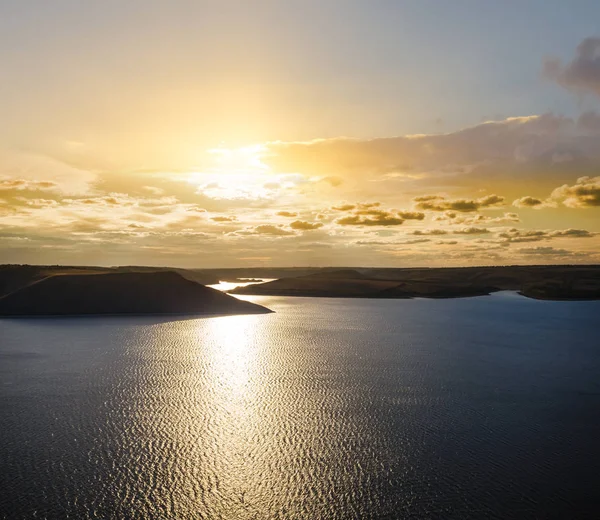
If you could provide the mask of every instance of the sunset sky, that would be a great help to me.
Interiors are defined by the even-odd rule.
[[[0,0],[0,114],[0,263],[122,265],[167,265],[187,267],[338,265],[388,266],[583,263],[600,263],[600,1],[385,0],[243,1],[157,0]]]

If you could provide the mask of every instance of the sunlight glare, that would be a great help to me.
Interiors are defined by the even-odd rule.
[[[228,403],[234,410],[242,405],[242,409],[237,412],[243,412],[243,400],[251,394],[252,378],[256,363],[257,346],[252,340],[257,317],[249,315],[247,316],[233,316],[216,318],[209,320],[207,333],[214,339],[210,353],[213,376],[218,384],[214,385],[222,390],[224,402]]]
[[[262,162],[262,158],[266,152],[266,146],[258,144],[239,148],[213,148],[206,151],[210,158],[210,166],[206,171],[190,173],[187,179],[190,184],[197,186],[197,192],[214,199],[239,200],[254,200],[271,198],[274,194],[273,175],[267,165]]]

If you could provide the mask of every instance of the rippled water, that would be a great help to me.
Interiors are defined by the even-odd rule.
[[[118,318],[0,320],[0,518],[23,518],[332,519],[361,518],[598,518],[600,479],[600,342],[597,337],[600,302],[538,302],[503,293],[488,297],[453,300],[356,300],[262,297],[248,298],[273,308],[277,314],[197,319]]]

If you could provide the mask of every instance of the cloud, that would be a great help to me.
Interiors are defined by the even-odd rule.
[[[441,229],[436,229],[438,228],[434,229],[416,230],[408,234],[410,234],[419,236],[426,235],[444,235],[448,234],[448,231]]]
[[[395,226],[403,224],[404,220],[393,216],[392,214],[383,211],[382,214],[369,217],[358,215],[349,216],[336,220],[337,224],[344,226]]]
[[[497,236],[507,242],[532,242],[552,239],[553,238],[590,238],[596,235],[595,234],[583,229],[576,229],[572,228],[561,230],[520,230],[516,228],[512,228],[497,234]]]
[[[211,221],[212,220],[215,222],[221,223],[226,222],[233,222],[237,220],[236,217],[221,216],[217,216],[215,217],[211,217]]]
[[[473,235],[477,235],[490,233],[490,230],[486,228],[470,227],[465,227],[467,228],[458,229],[453,231],[454,234]]]
[[[581,229],[577,229],[569,228],[570,229],[551,231],[548,236],[555,237],[562,237],[583,238],[589,238],[594,236],[594,233],[590,233],[589,231]]]
[[[388,241],[372,240],[359,240],[355,242],[354,243],[354,244],[362,246],[382,245],[385,246],[392,245],[393,243]]]
[[[425,216],[425,214],[421,212],[419,212],[402,210],[398,212],[398,214],[402,219],[409,220],[423,220]]]
[[[575,185],[570,186],[566,184],[554,190],[551,195],[550,199],[562,202],[565,206],[573,208],[600,207],[600,176],[594,177],[586,177],[578,178]]]
[[[505,231],[497,234],[498,238],[504,239],[507,242],[513,242],[517,243],[522,242],[533,242],[537,241],[546,240],[548,236],[546,231],[538,230],[520,230],[516,228],[512,228]]]
[[[350,178],[374,191],[378,185],[430,183],[434,178],[443,183],[473,185],[483,181],[496,185],[509,180],[518,183],[533,179],[565,182],[570,178],[589,174],[590,161],[600,164],[600,133],[590,133],[589,128],[594,125],[593,116],[583,114],[580,121],[550,113],[509,118],[499,121],[491,121],[445,134],[410,135],[369,139],[354,139],[341,137],[300,142],[267,142],[268,155],[263,159],[275,171],[299,171],[307,175],[329,175],[332,171],[346,179]]]
[[[376,208],[381,206],[381,202],[370,202],[366,203],[360,203],[356,204],[357,210],[367,210],[372,208]]]
[[[478,215],[474,217],[476,221],[483,221],[492,223],[511,222],[520,222],[519,214],[508,212],[499,217],[487,217],[482,215]]]
[[[446,212],[442,215],[437,215],[432,219],[435,221],[448,221],[453,224],[464,224],[469,225],[484,224],[488,225],[497,223],[520,222],[518,214],[509,212],[497,217],[491,217],[486,215],[478,214],[465,216],[460,214],[460,216],[453,212]]]
[[[534,256],[585,256],[585,253],[579,252],[575,252],[564,249],[558,249],[548,246],[538,246],[540,247],[528,248],[521,248],[517,251],[523,255]]]
[[[29,207],[36,208],[55,207],[59,205],[59,201],[52,199],[43,199],[39,198],[31,199],[24,197],[16,197],[15,201]]]
[[[545,76],[555,81],[562,86],[568,89],[583,92],[589,92],[600,97],[600,38],[596,37],[587,37],[578,46],[576,50],[575,56],[570,62],[563,64],[558,58],[552,58],[548,59],[544,62],[543,71]]]
[[[264,224],[263,225],[259,225],[255,227],[251,230],[253,234],[265,235],[280,236],[286,236],[295,235],[295,233],[274,225]]]
[[[496,207],[504,202],[504,197],[493,194],[477,199],[447,199],[441,195],[429,195],[417,197],[413,199],[418,209],[434,211],[444,211],[473,212],[482,209]]]
[[[520,198],[513,201],[513,206],[520,208],[540,208],[545,207],[544,201],[540,199],[529,196],[525,196]]]
[[[31,240],[6,240],[53,246],[112,243],[118,245],[126,262],[154,260],[152,254],[136,256],[142,247],[159,255],[161,247],[175,255],[199,255],[190,261],[219,265],[220,259],[233,265],[243,258],[270,258],[274,262],[318,262],[331,265],[339,261],[380,264],[401,258],[405,265],[443,265],[447,262],[510,262],[511,243],[545,241],[538,245],[573,244],[575,249],[594,248],[597,228],[593,211],[551,211],[535,214],[538,219],[526,223],[542,228],[560,226],[565,230],[510,230],[520,218],[517,213],[503,213],[509,209],[532,219],[532,212],[500,207],[501,203],[520,200],[516,207],[539,207],[544,204],[590,207],[599,205],[593,191],[600,168],[600,116],[595,112],[584,112],[578,119],[548,114],[505,119],[442,134],[361,139],[336,138],[297,143],[266,143],[257,171],[227,174],[198,165],[195,169],[139,171],[98,167],[86,171],[78,169],[85,161],[72,165],[40,159],[34,169],[27,161],[0,166],[0,180],[22,181],[4,188],[0,194],[1,231]],[[300,254],[316,236],[333,249],[320,257]],[[81,257],[51,257],[43,254],[36,262],[82,261]],[[368,247],[345,248],[372,238],[379,254],[368,255]],[[194,247],[194,238],[212,239],[211,248]],[[527,205],[525,194],[539,196],[540,204]],[[456,247],[435,246],[436,240],[459,243]],[[492,260],[490,249],[506,253],[504,257]],[[117,250],[106,248],[107,256]]]
[[[9,182],[5,185],[5,189],[10,189],[10,181],[18,181],[13,189],[17,190],[52,191],[72,195],[79,195],[89,193],[93,183],[98,182],[98,175],[90,171],[80,169],[55,159],[43,153],[24,152],[17,150],[0,148],[0,180]],[[23,185],[23,181],[32,183],[28,185]]]
[[[413,239],[404,241],[403,244],[407,244],[407,245],[423,243],[429,242],[432,240],[425,238],[421,238],[417,239]]]
[[[291,229],[298,230],[314,230],[322,227],[324,223],[312,223],[304,221],[297,220],[289,224]]]
[[[381,202],[365,202],[354,204],[347,204],[331,208],[337,211],[352,211],[351,214],[336,221],[340,226],[395,226],[403,224],[405,218],[410,219],[422,219],[421,214],[417,212],[397,212],[381,208]],[[403,213],[407,216],[403,218],[398,217]]]
[[[430,242],[432,240],[425,238],[421,238],[417,239],[413,239],[401,241],[370,240],[357,240],[354,244],[362,246],[376,245],[383,246],[388,246],[393,247],[405,245],[411,245]]]
[[[45,181],[22,179],[6,177],[0,179],[0,191],[57,191],[57,184],[52,181]]]
[[[600,114],[594,111],[586,111],[579,116],[577,123],[577,128],[578,132],[584,135],[595,136],[600,135]]]

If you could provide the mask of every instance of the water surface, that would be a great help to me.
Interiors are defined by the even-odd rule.
[[[0,329],[0,518],[175,518],[179,519],[348,518],[598,518],[600,479],[600,343],[598,339],[599,302],[545,302],[529,300],[508,292],[488,297],[446,300],[393,300],[245,297],[275,310],[276,314],[196,319],[121,317],[1,320]]]

